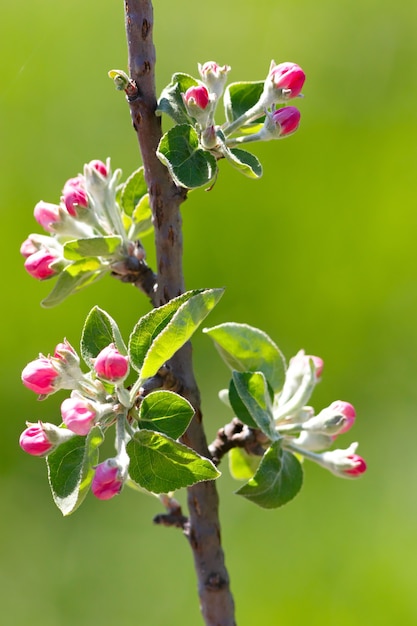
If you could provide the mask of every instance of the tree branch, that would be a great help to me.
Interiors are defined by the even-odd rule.
[[[154,76],[155,52],[152,38],[153,24],[152,3],[148,0],[125,0],[127,42],[128,40],[130,78],[136,84],[137,92],[128,98],[134,127],[137,135],[143,160],[145,176],[148,187],[155,231],[155,240],[157,259],[157,283],[152,299],[154,306],[159,306],[185,291],[182,265],[182,237],[180,205],[186,198],[186,190],[178,187],[174,184],[167,169],[156,157],[156,151],[161,135],[161,120],[155,115],[156,101]],[[220,538],[220,526],[218,514],[218,498],[215,481],[196,484],[188,489],[189,520],[184,530],[192,549],[197,576],[201,610],[207,626],[235,626],[233,601]],[[193,373],[191,344],[187,343],[172,359],[169,364],[175,380],[179,381],[179,392],[190,401],[195,411],[195,416],[183,438],[184,443],[206,457],[210,456],[203,427],[199,392]]]

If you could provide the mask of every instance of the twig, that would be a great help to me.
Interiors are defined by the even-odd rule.
[[[227,454],[232,448],[239,447],[245,449],[248,454],[258,456],[262,456],[265,450],[263,446],[267,442],[267,438],[260,430],[251,428],[244,424],[237,418],[234,418],[230,423],[218,430],[216,438],[210,445],[209,450],[213,461],[217,466],[225,454]]]
[[[152,3],[148,0],[125,0],[126,18],[126,29],[129,52],[129,73],[138,90],[137,97],[128,99],[134,127],[138,137],[143,160],[145,176],[148,187],[155,231],[155,240],[157,259],[157,285],[152,299],[154,306],[159,306],[185,291],[182,264],[182,238],[180,205],[186,198],[186,189],[178,188],[173,182],[168,171],[156,157],[156,151],[161,135],[160,117],[155,116],[156,100],[154,79],[155,53],[152,39],[153,21]],[[234,607],[220,537],[220,526],[218,514],[218,498],[215,481],[197,483],[188,489],[189,524],[186,534],[192,549],[197,576],[201,611],[207,626],[235,626]],[[194,407],[195,415],[183,438],[184,443],[206,457],[210,456],[203,427],[199,392],[193,373],[191,344],[187,343],[169,362],[174,379],[180,382],[182,393]]]

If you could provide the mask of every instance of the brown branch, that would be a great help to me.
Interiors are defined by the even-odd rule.
[[[243,448],[249,454],[257,456],[263,456],[265,450],[263,446],[268,442],[267,437],[260,430],[251,428],[244,424],[237,418],[235,417],[230,423],[218,430],[216,438],[209,446],[209,450],[214,463],[218,465],[225,454],[226,454],[233,448],[238,447]]]
[[[155,115],[156,101],[154,77],[155,53],[152,37],[153,23],[152,3],[148,0],[125,0],[126,28],[129,52],[129,67],[130,77],[137,87],[137,94],[128,98],[133,124],[138,137],[143,160],[145,176],[148,187],[155,231],[155,240],[157,259],[157,285],[152,299],[154,306],[159,306],[185,291],[182,265],[182,237],[180,205],[186,198],[186,190],[177,187],[173,182],[168,171],[156,157],[156,151],[161,135],[161,119]],[[193,554],[197,576],[201,611],[207,626],[235,626],[234,607],[220,537],[220,526],[218,512],[218,497],[215,482],[210,481],[197,484],[188,489],[189,522],[185,529]],[[210,457],[203,427],[199,392],[193,373],[191,344],[187,343],[168,363],[174,377],[179,383],[180,393],[190,401],[195,411],[195,416],[183,438],[183,442],[201,454]]]

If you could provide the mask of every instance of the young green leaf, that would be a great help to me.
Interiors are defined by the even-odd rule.
[[[86,364],[90,367],[93,359],[95,359],[101,350],[113,342],[121,354],[127,354],[127,350],[117,325],[113,319],[108,313],[96,306],[95,306],[88,315],[84,324],[81,340],[81,354]]]
[[[233,378],[229,382],[228,399],[229,403],[235,414],[243,423],[247,425],[251,428],[258,428],[258,424],[254,421],[245,405],[241,399],[237,391]]]
[[[52,307],[60,303],[70,295],[91,284],[104,276],[108,272],[103,268],[99,259],[94,257],[87,258],[77,261],[66,267],[61,271],[51,292],[41,303],[43,307],[48,308]]]
[[[232,371],[233,381],[240,399],[258,428],[272,441],[278,438],[277,432],[274,427],[274,421],[267,382],[262,372],[242,372]]]
[[[232,122],[254,106],[259,100],[263,90],[264,85],[264,81],[258,81],[254,82],[242,82],[229,84],[225,91],[224,98],[224,102],[226,118],[228,123]],[[257,124],[265,118],[263,118],[254,121]]]
[[[134,211],[141,200],[148,192],[147,186],[144,175],[144,168],[141,167],[131,174],[122,187],[120,195],[120,199],[123,211],[128,215],[132,216]]]
[[[262,457],[248,454],[243,448],[236,448],[231,449],[229,452],[229,469],[232,477],[238,480],[250,480],[255,473],[258,467]]]
[[[157,155],[160,160],[169,170],[172,177],[177,185],[190,189],[200,187],[206,185],[215,177],[217,170],[217,165],[216,158],[209,152],[201,148],[196,130],[190,124],[179,124],[170,129],[161,139],[157,151]]]
[[[285,364],[284,359],[279,349],[266,333],[258,329],[245,324],[231,323],[225,323],[214,327],[202,330],[212,338],[221,356],[225,362],[232,370],[243,371],[262,371],[275,393],[281,391],[285,378]]]
[[[64,257],[69,260],[75,260],[82,259],[86,257],[100,257],[112,256],[122,244],[122,239],[118,236],[107,236],[103,237],[97,237],[85,238],[77,240],[68,241],[64,246]]]
[[[136,240],[139,236],[142,237],[152,232],[153,228],[152,219],[152,213],[149,201],[149,196],[147,193],[138,203],[132,214],[132,224],[130,228],[128,236],[130,240]]]
[[[285,504],[296,496],[302,486],[303,474],[301,465],[295,456],[287,451],[281,449],[280,442],[276,441],[268,449],[263,456],[258,469],[253,477],[235,493],[245,497],[259,506],[265,508],[276,508]]]
[[[198,85],[199,83],[196,79],[191,76],[184,73],[177,73],[173,75],[171,83],[164,88],[159,99],[157,110],[157,114],[167,113],[178,124],[190,123],[191,119],[187,111],[182,98],[182,94],[186,92],[188,88]]]
[[[224,289],[210,289],[206,290],[197,290],[188,292],[168,302],[167,304],[153,310],[139,320],[130,337],[129,344],[129,354],[132,365],[140,374],[142,379],[153,376],[163,364],[173,356],[188,340],[215,305],[223,294]]]
[[[70,515],[78,508],[86,496],[94,475],[94,467],[98,462],[98,447],[102,444],[104,437],[100,428],[96,426],[90,432],[87,437],[75,436],[62,444],[46,457],[48,472],[48,477],[54,501],[64,516]]]
[[[259,161],[256,156],[244,150],[236,148],[229,149],[225,147],[222,151],[225,157],[233,167],[248,177],[254,179],[261,177],[263,172],[261,163]]]
[[[154,493],[165,493],[203,481],[212,480],[218,477],[220,473],[209,459],[201,456],[193,450],[162,434],[146,430],[140,430],[127,445],[127,452],[130,458],[129,474],[132,479],[142,487]]]
[[[180,437],[186,430],[194,414],[194,410],[190,403],[185,399],[177,394],[169,391],[155,391],[146,396],[143,400],[140,406],[138,424],[140,429],[144,429],[156,431],[164,434],[174,439]]]

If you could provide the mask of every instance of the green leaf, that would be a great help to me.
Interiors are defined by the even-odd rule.
[[[165,113],[172,117],[177,124],[189,123],[191,119],[184,104],[181,94],[186,92],[189,87],[195,86],[200,84],[198,80],[187,74],[183,73],[177,73],[173,75],[171,83],[163,89],[158,103],[157,112],[159,114]]]
[[[285,364],[284,359],[279,349],[266,333],[258,329],[245,324],[231,323],[226,323],[207,329],[202,330],[214,340],[216,347],[224,361],[232,370],[243,371],[262,371],[275,393],[281,390],[285,380]]]
[[[155,391],[146,396],[143,400],[140,406],[138,424],[140,429],[144,429],[156,431],[164,434],[174,439],[180,437],[186,430],[194,414],[194,410],[190,403],[185,399],[177,394],[169,391]]]
[[[200,187],[206,185],[215,177],[217,170],[217,165],[216,158],[209,152],[200,147],[198,135],[194,128],[188,124],[180,124],[170,129],[161,139],[157,151],[157,155],[161,162],[168,168],[175,183],[180,186],[190,189]]]
[[[46,457],[48,472],[48,477],[54,501],[64,516],[70,515],[78,508],[86,496],[94,475],[94,467],[98,462],[98,447],[102,444],[104,437],[100,427],[93,427],[87,437],[75,436],[62,444]]]
[[[238,394],[233,378],[230,381],[228,393],[228,399],[233,410],[235,414],[240,420],[251,428],[258,428],[258,424],[254,421],[245,405]]]
[[[223,293],[224,289],[192,290],[185,293],[162,306],[151,311],[139,320],[130,337],[129,344],[129,354],[132,365],[140,374],[142,379],[155,375],[159,368],[177,352],[188,340],[219,300]]]
[[[139,202],[133,212],[132,219],[133,224],[129,231],[129,239],[134,240],[140,236],[142,237],[153,231],[152,213],[149,201],[149,194],[146,194]]]
[[[98,259],[94,257],[80,260],[73,263],[64,268],[59,275],[53,289],[50,293],[41,303],[43,307],[48,308],[52,307],[60,303],[70,295],[91,284],[101,278],[106,274],[107,270],[103,269],[102,265]]]
[[[269,439],[273,440],[279,437],[274,427],[274,421],[267,383],[266,379],[262,372],[242,372],[232,371],[233,381],[240,399],[246,408],[250,416],[258,427]]]
[[[262,458],[258,470],[252,478],[235,493],[245,497],[259,506],[265,508],[276,508],[282,506],[295,497],[301,488],[303,479],[303,474],[301,465],[294,455],[289,452],[281,449],[280,442],[274,442]]]
[[[223,149],[223,153],[225,157],[231,164],[236,169],[248,177],[254,179],[261,177],[263,172],[261,163],[259,161],[256,156],[244,150],[236,148],[231,149]]]
[[[81,340],[81,354],[86,364],[91,368],[92,360],[96,358],[100,351],[113,342],[121,354],[128,354],[117,324],[108,313],[96,306],[95,306],[88,315],[84,324]]]
[[[140,167],[139,169],[132,173],[123,185],[120,196],[121,205],[123,210],[127,215],[132,216],[134,211],[141,200],[148,192],[148,190],[144,175],[144,168]]]
[[[238,480],[249,480],[255,473],[258,467],[262,457],[248,454],[243,448],[236,448],[231,449],[229,452],[229,469],[232,476]]]
[[[200,456],[197,452],[177,442],[162,434],[146,430],[140,430],[127,445],[127,452],[130,458],[129,474],[132,479],[142,487],[154,493],[165,493],[203,481],[212,480],[218,477],[220,473],[210,460]]]
[[[71,260],[75,260],[84,259],[85,257],[112,256],[121,245],[123,240],[118,236],[105,236],[103,237],[97,237],[85,238],[77,240],[68,241],[64,246],[64,258]]]
[[[263,90],[264,85],[264,81],[256,81],[254,82],[242,82],[229,84],[225,91],[224,98],[224,103],[226,117],[228,124],[238,118],[255,105],[259,100]],[[254,124],[258,124],[264,120],[264,116],[251,123]]]

